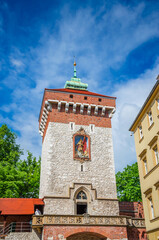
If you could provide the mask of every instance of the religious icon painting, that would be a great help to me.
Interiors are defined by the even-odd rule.
[[[78,133],[74,135],[74,159],[81,160],[90,160],[90,137],[88,135],[84,134],[78,134]]]

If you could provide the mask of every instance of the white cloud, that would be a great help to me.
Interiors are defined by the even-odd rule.
[[[153,69],[147,71],[136,79],[130,79],[127,83],[116,86],[116,89],[112,95],[117,97],[117,110],[112,120],[113,132],[113,141],[114,145],[115,161],[116,171],[122,170],[127,164],[130,165],[136,161],[136,154],[134,140],[134,136],[130,136],[129,129],[135,118],[150,92],[152,88],[155,83],[155,79],[158,74],[159,70],[159,61],[157,61]]]
[[[8,113],[17,109],[17,105],[14,103],[13,103],[9,105],[4,105],[1,107],[0,108],[1,111]]]
[[[41,37],[38,44],[35,48],[31,47],[23,54],[23,51],[13,47],[10,57],[11,68],[8,76],[3,82],[7,87],[13,89],[12,96],[12,103],[2,106],[1,110],[13,114],[10,119],[1,117],[2,121],[7,123],[13,128],[20,133],[18,140],[23,148],[32,152],[37,156],[41,154],[41,139],[38,133],[38,116],[44,88],[62,88],[66,80],[70,79],[73,74],[73,56],[75,55],[77,59],[77,75],[85,82],[89,83],[89,90],[107,94],[113,81],[109,77],[108,73],[110,68],[120,68],[121,64],[125,61],[129,53],[141,44],[155,36],[159,36],[158,25],[158,14],[154,13],[147,15],[143,20],[142,15],[145,8],[145,4],[140,4],[132,9],[128,7],[118,4],[109,9],[103,7],[102,12],[105,13],[101,16],[101,9],[94,14],[91,8],[78,8],[76,12],[70,14],[70,8],[63,8],[59,19],[56,24],[56,31],[50,28],[46,25],[41,28]],[[157,75],[156,71],[158,66],[153,71],[149,70],[137,79],[133,79],[124,85],[116,86],[113,95],[117,96],[117,111],[113,119],[114,148],[115,152],[116,167],[117,171],[128,163],[131,164],[135,158],[135,150],[133,140],[128,131],[130,125],[146,97],[153,83],[154,75]],[[137,90],[137,86],[141,86]]]
[[[13,66],[14,65],[15,67],[19,67],[18,68],[23,66],[24,65],[22,61],[17,59],[11,58],[10,60]]]

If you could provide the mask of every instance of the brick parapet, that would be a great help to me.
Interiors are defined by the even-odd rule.
[[[41,110],[39,118],[39,126],[40,132],[44,139],[49,122],[67,123],[71,122],[75,122],[75,124],[88,125],[91,123],[98,127],[104,127],[111,128],[111,115],[115,108],[115,98],[105,97],[100,99],[99,96],[88,96],[86,101],[84,95],[78,94],[73,94],[53,91],[49,91],[45,90]],[[74,97],[70,99],[70,95]],[[99,102],[99,99],[102,100],[102,102]]]

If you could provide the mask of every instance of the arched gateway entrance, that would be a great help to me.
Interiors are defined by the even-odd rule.
[[[107,240],[107,238],[99,234],[91,233],[76,233],[78,234],[74,234],[66,238],[66,240]]]

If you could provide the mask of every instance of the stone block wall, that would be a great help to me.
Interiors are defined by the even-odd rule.
[[[54,210],[56,214],[75,214],[74,209],[74,202],[73,200],[74,196],[70,197],[70,188],[72,188],[74,184],[87,184],[92,185],[92,187],[96,192],[96,200],[92,206],[91,214],[97,214],[97,210],[94,209],[101,209],[98,214],[104,213],[102,209],[104,207],[109,214],[111,215],[107,208],[111,209],[111,205],[108,200],[117,198],[116,191],[116,186],[114,166],[113,148],[112,141],[112,133],[110,128],[94,127],[94,133],[90,132],[90,126],[81,125],[75,125],[74,130],[72,131],[69,124],[61,123],[56,123],[50,122],[47,131],[43,144],[42,151],[41,180],[40,178],[40,198],[47,197],[45,196],[53,197],[52,204],[52,214]],[[84,161],[83,166],[83,171],[81,171],[81,162],[73,159],[73,135],[82,127],[90,137],[91,147],[91,161]],[[118,204],[114,204],[117,205],[113,211],[118,214]],[[46,211],[47,207],[45,202],[44,214],[50,214]],[[108,201],[104,203],[104,199]],[[90,190],[87,189],[91,193]]]
[[[33,228],[32,232],[29,232],[25,233],[27,232],[23,232],[17,233],[19,232],[11,233],[4,239],[7,240],[41,240],[41,234],[40,234],[35,230]]]

